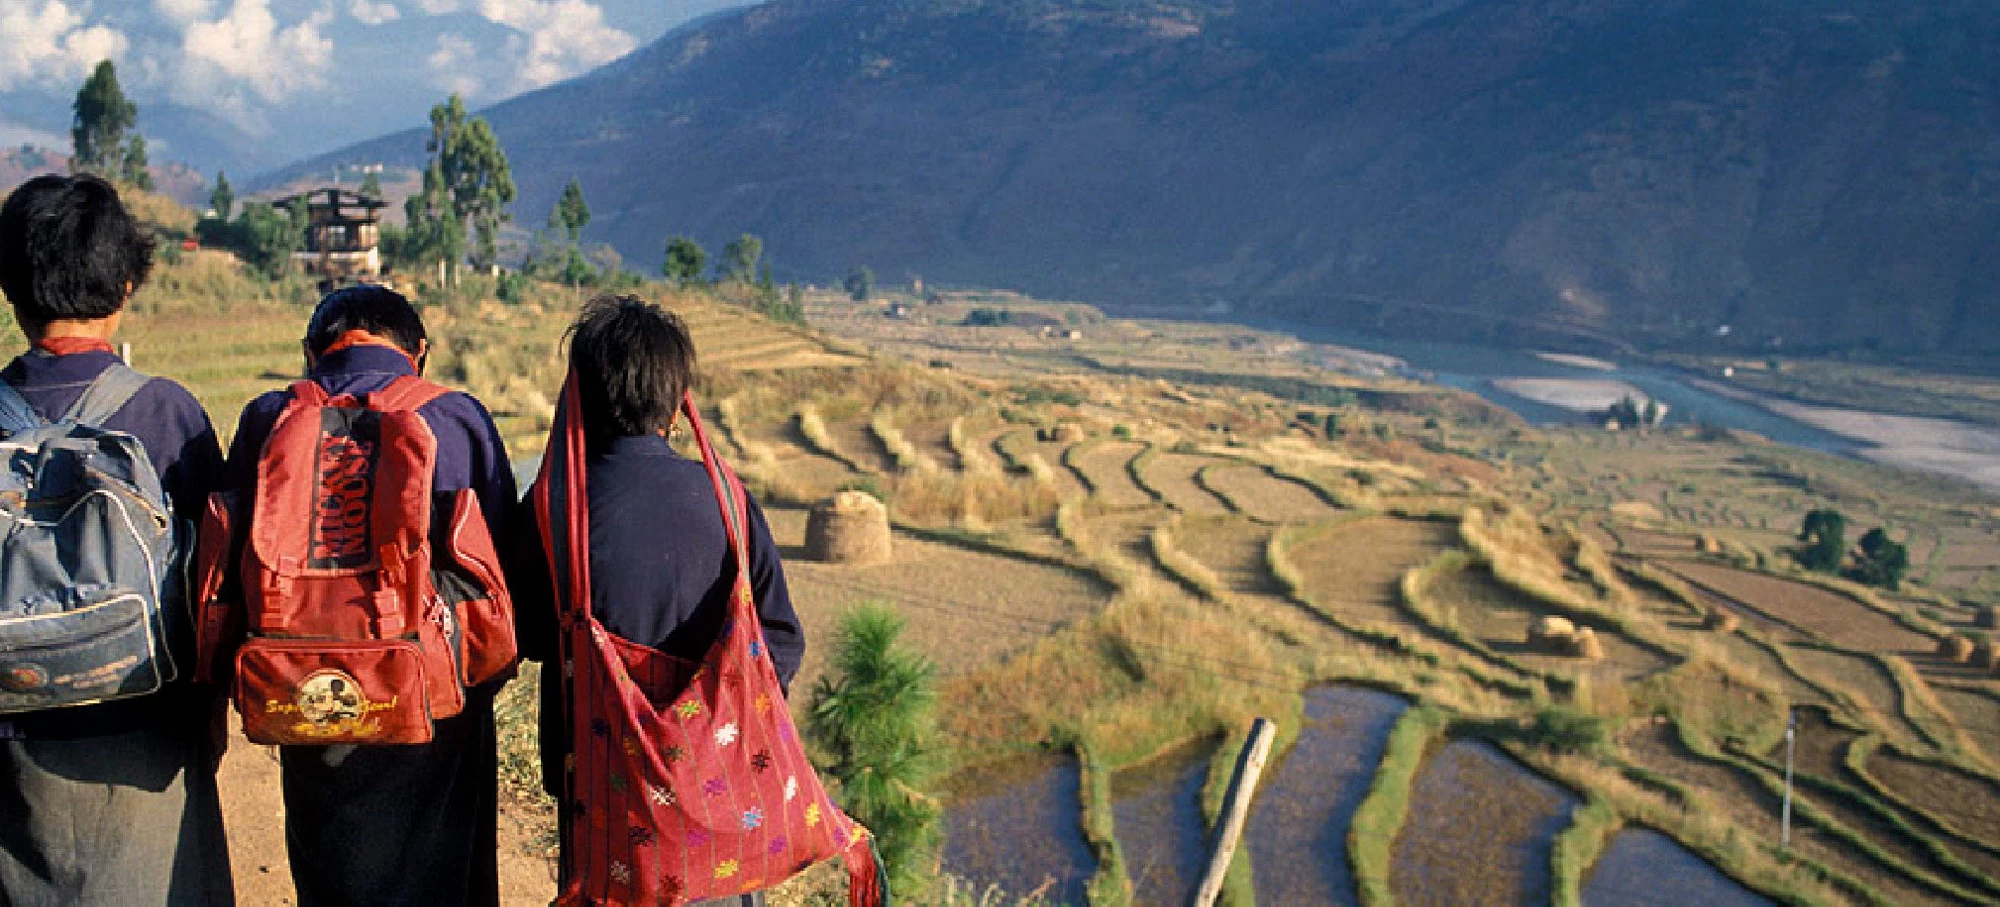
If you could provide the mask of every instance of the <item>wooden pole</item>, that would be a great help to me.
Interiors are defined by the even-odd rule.
[[[1237,849],[1261,772],[1275,738],[1276,724],[1269,719],[1256,718],[1237,764],[1216,830],[1209,863],[1203,879],[1192,900],[1193,907],[1211,907],[1219,896],[1224,879]]]

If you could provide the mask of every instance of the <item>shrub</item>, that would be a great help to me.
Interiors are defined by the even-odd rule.
[[[843,615],[837,632],[832,671],[817,684],[812,696],[808,728],[816,744],[831,757],[827,773],[839,783],[840,798],[847,812],[875,833],[894,891],[917,892],[934,869],[942,835],[939,802],[926,790],[943,766],[939,750],[933,665],[900,644],[904,618],[880,603],[866,603]]]

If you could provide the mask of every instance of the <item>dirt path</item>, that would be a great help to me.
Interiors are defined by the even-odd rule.
[[[233,726],[229,749],[219,770],[219,780],[238,904],[260,907],[297,904],[286,855],[283,806],[276,748],[249,743]],[[530,835],[504,802],[499,827],[501,902],[512,907],[547,904],[554,896],[553,876],[546,861],[529,853]]]

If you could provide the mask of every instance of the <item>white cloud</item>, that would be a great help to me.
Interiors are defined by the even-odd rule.
[[[258,103],[274,104],[300,91],[321,86],[332,61],[333,42],[321,33],[333,16],[326,7],[291,25],[282,25],[272,13],[269,0],[235,0],[223,18],[191,22],[182,34],[181,55],[172,91],[178,101],[227,114],[248,129],[259,124]]]
[[[116,58],[124,52],[129,42],[123,33],[104,25],[87,25],[84,13],[59,0],[0,0],[0,42],[0,89],[31,82],[60,85],[80,80],[100,60]]]
[[[509,43],[518,56],[514,62],[514,88],[519,91],[540,87],[578,74],[629,53],[638,45],[635,37],[605,23],[602,9],[586,0],[479,0],[478,11],[482,17],[515,30],[524,40]]]
[[[366,25],[378,25],[399,19],[402,13],[396,5],[386,0],[379,2],[370,2],[370,0],[352,0],[349,10],[354,19]]]
[[[461,5],[459,0],[416,0],[418,7],[428,15],[442,15],[458,11]]]
[[[483,83],[473,71],[478,49],[470,40],[456,35],[446,34],[438,37],[436,49],[426,60],[434,84],[439,88],[467,97],[478,96]]]
[[[155,0],[154,7],[165,18],[174,23],[185,24],[206,19],[211,13],[212,3],[208,0]]]

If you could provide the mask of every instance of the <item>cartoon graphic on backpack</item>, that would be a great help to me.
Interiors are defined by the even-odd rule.
[[[0,715],[149,695],[177,677],[176,653],[186,655],[191,621],[182,598],[182,538],[152,462],[136,437],[102,428],[150,379],[116,363],[98,376],[60,420],[43,421],[11,385],[0,384],[0,543]]]
[[[465,689],[510,675],[516,660],[512,610],[490,534],[472,490],[431,493],[437,441],[417,410],[448,390],[406,375],[375,394],[331,397],[314,381],[297,382],[261,453],[245,531],[243,494],[219,493],[209,503],[198,562],[200,681],[221,683],[233,676],[234,699],[248,738],[257,743],[295,745],[428,743],[435,721],[461,712]]]

